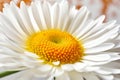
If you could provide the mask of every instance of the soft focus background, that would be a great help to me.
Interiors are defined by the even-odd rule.
[[[88,7],[88,8],[91,12],[92,13],[92,17],[95,18],[101,15],[106,15],[106,20],[104,21],[117,20],[117,23],[120,23],[120,0],[68,0],[71,5],[76,5],[77,10],[78,9],[82,6],[84,5]],[[20,2],[21,1],[25,1],[25,2],[28,6],[31,2],[32,1],[36,1],[34,0],[12,0],[16,2],[15,3],[19,6]],[[0,11],[2,11],[4,3],[9,3],[11,0],[0,0]],[[60,0],[48,0],[51,2],[58,1],[62,1]]]
[[[105,21],[113,20],[117,20],[117,23],[120,23],[120,0],[77,0],[75,1],[80,1],[79,2],[75,4],[78,6],[82,5],[86,5],[91,12],[92,13],[92,17],[95,18],[101,15],[106,15],[106,20]],[[71,0],[73,1],[74,1],[74,0]]]

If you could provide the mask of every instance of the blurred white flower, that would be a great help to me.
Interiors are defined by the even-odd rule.
[[[22,70],[20,76],[10,80],[31,80],[33,76],[42,79],[40,78],[45,78],[45,80],[102,80],[115,80],[114,74],[119,74],[120,72],[120,67],[118,63],[115,61],[120,59],[119,52],[119,51],[114,50],[116,47],[118,42],[117,37],[119,35],[118,31],[120,26],[116,25],[115,26],[115,21],[108,22],[103,24],[104,16],[99,17],[95,20],[91,19],[89,15],[89,12],[86,7],[82,7],[80,10],[76,10],[75,7],[76,6],[70,7],[67,1],[65,1],[58,3],[50,4],[50,3],[46,1],[42,3],[39,1],[34,1],[30,6],[26,6],[24,2],[22,2],[20,8],[17,7],[12,1],[10,5],[6,4],[2,14],[0,14],[0,30],[3,35],[4,35],[5,39],[1,38],[0,39],[0,72],[11,70]]]

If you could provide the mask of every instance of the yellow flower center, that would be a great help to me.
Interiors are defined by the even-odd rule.
[[[44,30],[40,32],[35,33],[28,37],[26,41],[26,48],[27,50],[36,54],[41,58],[39,59],[41,59],[50,64],[54,63],[52,62],[58,62],[59,60],[60,64],[65,64],[74,63],[81,60],[84,52],[84,50],[79,40],[78,42],[73,36],[66,32],[63,32],[59,30],[50,29],[52,30]]]

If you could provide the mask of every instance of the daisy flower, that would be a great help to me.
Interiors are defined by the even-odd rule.
[[[15,80],[31,80],[35,78],[42,80],[98,80],[113,80],[117,79],[116,74],[118,75],[120,72],[120,67],[117,62],[120,58],[119,53],[120,52],[115,50],[116,46],[119,46],[118,42],[117,38],[119,34],[119,28],[120,26],[115,24],[115,21],[111,21],[103,24],[104,19],[104,15],[94,20],[90,18],[90,13],[86,7],[82,7],[80,10],[76,10],[74,6],[69,6],[68,1],[63,1],[59,3],[55,2],[53,5],[46,1],[43,2],[39,1],[33,1],[29,7],[22,1],[20,5],[20,8],[15,5],[15,3],[11,2],[10,5],[6,4],[5,7],[0,15],[0,32],[3,34],[0,38],[0,72],[9,71],[13,71],[18,70],[20,74],[16,77],[10,78],[8,79]]]

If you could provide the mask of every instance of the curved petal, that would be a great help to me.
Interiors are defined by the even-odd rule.
[[[55,77],[55,80],[71,80],[68,74],[66,73],[63,74],[57,77]]]
[[[70,77],[70,80],[84,80],[83,76],[78,72],[73,71],[68,73]]]

